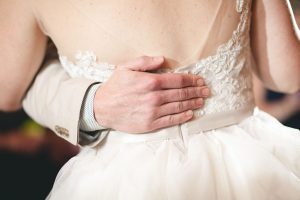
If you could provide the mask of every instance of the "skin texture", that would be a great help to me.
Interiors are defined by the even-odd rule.
[[[163,57],[148,57],[144,56],[118,66],[110,79],[102,85],[96,94],[94,104],[95,114],[97,121],[101,123],[104,127],[108,127],[123,131],[134,133],[151,131],[160,128],[179,124],[187,121],[193,117],[191,110],[199,108],[203,105],[203,98],[208,97],[209,93],[208,88],[204,85],[204,81],[199,76],[184,74],[153,74],[144,72],[157,69],[161,67],[164,61]],[[125,80],[121,77],[127,77]]]
[[[195,40],[190,40],[191,34],[197,32],[197,37],[205,36],[205,31],[211,24],[200,26],[196,24],[191,24],[187,27],[182,27],[185,23],[180,22],[180,18],[175,20],[171,16],[181,16],[186,17],[185,21],[197,23],[197,20],[189,20],[194,18],[213,14],[207,19],[214,18],[219,2],[215,5],[202,2],[203,13],[195,12],[193,16],[184,9],[184,5],[194,5],[189,3],[168,10],[171,5],[166,0],[165,7],[153,3],[150,11],[140,10],[148,15],[137,20],[146,19],[139,23],[140,32],[150,34],[143,36],[149,39],[143,50],[149,55],[163,55],[164,59],[156,61],[150,57],[144,57],[140,51],[132,53],[130,48],[119,45],[101,46],[101,42],[109,44],[118,39],[104,40],[110,36],[91,31],[82,32],[81,30],[91,30],[95,28],[95,24],[91,24],[86,18],[74,18],[79,13],[72,9],[67,10],[63,7],[68,1],[59,2],[61,6],[56,9],[53,15],[42,7],[39,2],[44,3],[46,9],[56,1],[34,1],[13,0],[0,2],[0,41],[1,45],[0,62],[0,86],[1,90],[0,109],[6,111],[18,109],[23,96],[38,70],[43,59],[47,40],[46,33],[52,38],[60,51],[68,51],[64,47],[72,50],[77,49],[77,45],[88,48],[100,45],[99,49],[104,49],[111,54],[104,57],[113,63],[120,63],[113,75],[97,92],[94,108],[96,118],[101,125],[132,132],[142,132],[181,123],[192,118],[192,116],[186,115],[186,111],[195,109],[203,105],[203,100],[207,95],[201,92],[204,84],[195,86],[195,76],[174,74],[164,75],[156,75],[147,72],[161,67],[163,63],[170,67],[174,67],[171,61],[183,54],[183,58],[174,62],[182,64],[186,57],[194,52],[193,44],[200,42]],[[256,64],[255,71],[264,84],[271,88],[284,92],[292,93],[299,90],[300,82],[300,51],[298,31],[292,22],[291,10],[286,6],[288,1],[278,0],[255,0],[253,4],[253,14],[251,38],[253,54]],[[238,14],[232,10],[233,15],[228,17],[229,24],[225,27],[235,27]],[[141,39],[134,29],[130,29],[125,32],[117,32],[124,35],[134,32],[137,41],[146,41],[141,33]],[[80,34],[88,34],[92,35],[82,35],[86,38],[94,38],[89,44],[77,44],[86,40],[80,40]],[[89,4],[94,6],[87,7],[79,12],[88,14],[97,5]],[[232,32],[231,28],[223,30],[225,36],[219,42],[226,41],[228,34]],[[132,123],[138,121],[141,126],[134,130],[127,126]],[[187,33],[182,35],[170,34],[173,29],[177,33]],[[104,18],[113,20],[117,23],[119,18]],[[58,13],[64,14],[68,13],[70,17],[66,17]],[[136,18],[128,18],[127,23]],[[120,121],[114,121],[117,115]],[[159,15],[163,10],[166,15]],[[192,26],[200,29],[191,30]],[[42,13],[49,14],[44,16],[39,15]],[[227,1],[233,4],[237,1]],[[162,30],[156,36],[157,30]],[[188,49],[184,44],[190,44]],[[58,12],[61,8],[65,12]],[[102,12],[98,12],[99,19]],[[122,55],[131,55],[126,58]],[[141,4],[139,8],[145,8]],[[172,12],[176,8],[176,13]],[[74,17],[71,12],[75,12]],[[164,49],[160,49],[161,45]],[[109,49],[113,47],[117,49]]]
[[[0,85],[1,91],[0,106],[0,110],[6,111],[15,110],[19,108],[23,96],[41,65],[46,47],[46,37],[39,28],[29,4],[24,1],[16,0],[10,1],[0,1],[0,41],[1,45],[0,52]]]
[[[253,19],[251,36],[252,42],[252,50],[256,66],[254,70],[259,78],[263,83],[267,87],[274,90],[287,93],[294,93],[298,91],[300,86],[300,37],[299,30],[293,17],[289,1],[281,0],[254,0],[253,5]]]

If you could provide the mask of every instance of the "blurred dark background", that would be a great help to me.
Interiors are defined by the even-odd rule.
[[[76,147],[59,138],[49,130],[41,127],[34,122],[33,122],[22,110],[14,113],[0,113],[0,158],[1,162],[0,167],[0,199],[6,200],[23,199],[29,199],[33,200],[38,199],[45,199],[50,190],[58,171],[61,167],[68,159],[77,154],[78,150]]]
[[[12,113],[0,113],[0,199],[6,200],[23,199],[34,200],[45,199],[51,188],[59,169],[60,169],[65,162],[78,153],[78,148],[61,139],[49,130],[38,125],[27,116],[23,110]],[[286,125],[300,129],[300,94],[290,95],[286,95],[277,93],[267,90],[257,80],[256,89],[256,100],[260,108],[276,117]],[[299,23],[300,23],[300,0],[295,0],[290,2],[292,3]],[[50,52],[51,57],[56,56]]]

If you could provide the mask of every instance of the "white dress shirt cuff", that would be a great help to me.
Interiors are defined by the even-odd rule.
[[[96,121],[94,113],[94,100],[97,89],[102,85],[100,83],[92,85],[90,88],[89,87],[83,101],[80,114],[79,125],[80,132],[79,133],[79,142],[82,146],[91,144],[92,143],[101,138],[101,140],[105,137],[100,137],[103,131],[108,129],[104,127],[103,127]]]

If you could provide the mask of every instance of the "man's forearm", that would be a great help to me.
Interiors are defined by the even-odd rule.
[[[61,65],[58,61],[46,64],[44,68],[37,76],[34,82],[23,100],[23,106],[25,111],[37,122],[51,129],[59,136],[74,144],[78,144],[79,140],[79,120],[82,103],[87,90],[95,81],[90,80],[83,78],[71,78],[63,69]]]

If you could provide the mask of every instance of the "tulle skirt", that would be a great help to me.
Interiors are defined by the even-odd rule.
[[[174,129],[175,138],[157,139],[142,141],[103,142],[95,148],[84,147],[80,153],[65,164],[58,174],[52,190],[48,197],[50,199],[110,200],[218,200],[265,200],[269,199],[284,200],[300,200],[300,134],[299,130],[283,126],[275,118],[257,109],[253,114],[237,124],[208,131],[200,131],[196,134],[185,134],[185,130]]]

